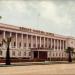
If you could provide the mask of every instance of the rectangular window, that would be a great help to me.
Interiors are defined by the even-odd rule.
[[[35,49],[36,45],[36,44],[34,44],[33,46]]]
[[[49,45],[49,48],[51,48],[51,45]]]
[[[54,52],[53,55],[54,57]]]
[[[21,41],[19,44],[19,49],[21,46]]]
[[[42,45],[42,48],[44,48],[44,45]]]
[[[29,56],[31,56],[31,52],[29,52]]]
[[[26,43],[24,43],[24,47],[26,47]]]
[[[2,51],[0,49],[0,55],[2,55]]]
[[[57,57],[57,52],[56,55]]]
[[[60,52],[59,55],[60,57]]]
[[[38,48],[40,48],[40,44],[38,44]]]
[[[15,56],[15,51],[12,51],[12,55]]]
[[[14,42],[14,48],[16,46],[16,42]]]
[[[21,56],[21,51],[19,51],[18,54],[18,56]]]
[[[29,48],[31,48],[31,43],[29,43]]]
[[[63,58],[63,54],[62,52],[62,56]]]
[[[47,49],[47,44],[45,46]]]
[[[26,52],[24,52],[24,56],[26,56]]]
[[[0,48],[2,46],[1,42],[0,44]]]

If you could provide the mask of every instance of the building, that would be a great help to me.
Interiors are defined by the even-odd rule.
[[[1,43],[3,38],[6,38],[11,36],[12,38],[12,40],[10,44],[10,55],[13,60],[11,61],[30,61],[35,60],[33,61],[42,60],[65,60],[67,57],[67,53],[66,55],[65,50],[67,47],[71,47],[75,48],[75,38],[66,36],[64,36],[52,33],[42,31],[38,30],[31,29],[22,27],[12,26],[14,25],[9,25],[1,23],[0,24],[0,43]],[[0,44],[0,61],[4,60],[6,56],[6,47],[4,43],[2,47]]]

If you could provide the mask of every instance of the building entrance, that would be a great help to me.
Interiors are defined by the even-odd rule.
[[[46,60],[47,58],[47,51],[35,51],[33,52],[34,56],[34,59],[39,60]]]

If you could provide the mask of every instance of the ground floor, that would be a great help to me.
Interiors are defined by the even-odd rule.
[[[28,52],[30,53],[29,56],[24,57],[22,56],[16,56],[18,57],[12,56],[10,55],[11,59],[11,62],[27,62],[25,61],[31,62],[31,61],[35,62],[42,61],[63,61],[67,60],[67,57],[53,57],[51,56],[51,52],[47,51],[30,51],[32,52]],[[6,62],[5,61],[5,57],[0,57],[0,63]],[[21,55],[20,52],[19,55]],[[11,52],[9,53],[11,54]]]
[[[19,67],[19,65],[17,66],[15,66],[11,67],[13,66],[3,67],[5,66],[1,67],[0,68],[0,75],[75,75],[75,64],[74,63],[72,64],[55,64],[41,65],[29,65],[31,66],[27,65],[29,66],[22,65],[21,67],[22,62]],[[18,63],[17,62],[17,64],[18,64]],[[2,66],[2,65],[1,64],[1,66]],[[8,70],[9,70],[9,71],[8,72]]]
[[[14,62],[21,62],[30,61],[28,62],[33,61],[63,61],[67,60],[67,54],[63,51],[55,51],[48,49],[36,49],[26,50],[22,49],[24,50],[20,49],[10,49],[10,53],[11,61]],[[1,49],[0,52],[0,62],[5,62],[6,53],[6,49]],[[72,55],[72,56],[74,60],[75,55]]]

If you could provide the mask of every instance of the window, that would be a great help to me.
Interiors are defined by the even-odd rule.
[[[50,44],[49,47],[50,48],[51,48]]]
[[[19,44],[19,47],[21,47],[21,41]]]
[[[73,57],[73,52],[72,55]]]
[[[57,57],[57,52],[56,55]]]
[[[34,43],[33,47],[35,48],[36,46]]]
[[[12,55],[15,56],[15,51],[12,51]]]
[[[54,52],[53,55],[54,57]]]
[[[60,52],[59,55],[60,57]]]
[[[40,44],[38,44],[38,48],[40,48]]]
[[[16,42],[14,42],[14,48],[16,46]]]
[[[57,46],[55,46],[55,49],[57,49]]]
[[[21,56],[21,51],[20,52],[19,50],[18,55]]]
[[[57,48],[60,49],[60,46]]]
[[[0,48],[2,46],[1,42],[0,44]]]
[[[0,49],[0,55],[2,55],[2,51]]]
[[[24,56],[26,56],[26,52],[24,52]]]
[[[63,53],[62,56],[63,58]]]
[[[45,46],[47,49],[47,44]]]
[[[31,47],[31,43],[29,43],[29,47]]]
[[[24,47],[26,47],[26,43],[24,43]]]
[[[42,45],[42,49],[44,46],[45,45]]]
[[[63,49],[63,41],[61,39],[61,49]]]
[[[52,49],[54,49],[54,45],[52,45]]]
[[[29,56],[31,56],[31,52],[29,52]]]

